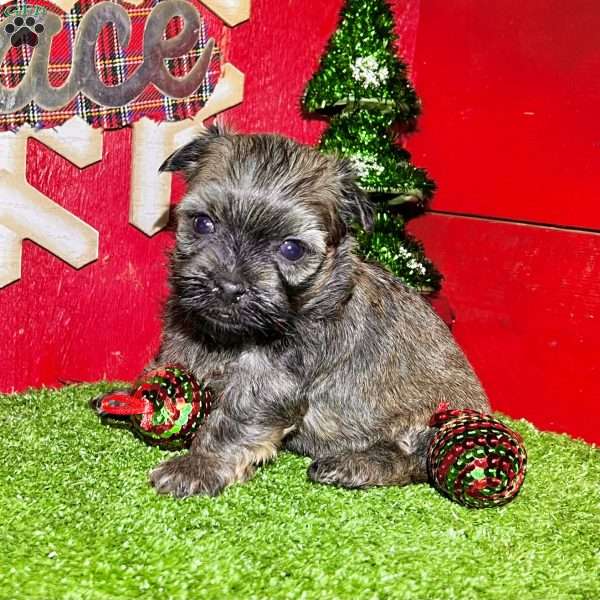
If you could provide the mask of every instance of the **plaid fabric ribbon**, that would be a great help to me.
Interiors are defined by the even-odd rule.
[[[52,128],[62,124],[76,114],[95,128],[116,129],[129,125],[144,116],[156,121],[177,121],[193,117],[204,105],[213,92],[220,74],[221,58],[219,49],[215,47],[206,77],[194,94],[180,99],[167,97],[153,86],[149,84],[141,95],[122,107],[104,107],[93,102],[80,93],[66,106],[58,110],[43,110],[32,102],[22,110],[7,114],[0,114],[0,130],[13,130],[27,123],[36,128]],[[127,49],[123,49],[119,43],[113,25],[108,23],[101,29],[96,48],[96,66],[99,77],[108,86],[121,84],[143,63],[143,35],[145,23],[151,11],[162,0],[148,0],[137,7],[126,5],[132,24],[131,40]],[[53,86],[60,86],[67,78],[71,69],[75,39],[78,28],[84,13],[101,0],[79,0],[68,14],[64,14],[54,5],[42,1],[35,3],[63,16],[64,27],[53,39],[49,67],[49,80]],[[8,50],[0,66],[0,83],[9,88],[17,86],[26,73],[36,48],[24,44]],[[164,61],[172,75],[182,77],[190,71],[207,43],[208,37],[203,19],[199,37],[194,47],[184,56]],[[182,20],[176,16],[167,25],[166,38],[176,36],[182,30]],[[17,0],[2,7],[14,6],[21,7],[33,5],[22,0]],[[200,4],[194,0],[190,0],[201,14]],[[0,25],[4,26],[5,18]]]

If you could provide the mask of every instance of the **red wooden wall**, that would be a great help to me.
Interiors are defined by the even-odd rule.
[[[412,223],[411,230],[424,241],[430,256],[446,276],[444,291],[458,317],[454,332],[481,377],[494,407],[517,417],[526,417],[542,427],[600,442],[600,207],[597,200],[600,181],[600,46],[596,41],[600,25],[600,5],[594,0],[503,0],[499,2],[425,0],[421,2],[413,74],[425,107],[419,133],[408,142],[416,162],[427,167],[440,186],[430,214]]]
[[[597,76],[600,54],[593,40],[600,23],[600,10],[593,1],[530,0],[483,3],[466,0],[393,0],[404,56],[413,66],[417,88],[425,103],[421,129],[409,142],[417,164],[427,167],[441,188],[430,213],[410,226],[446,276],[444,291],[456,314],[455,332],[489,392],[494,407],[515,416],[523,416],[542,426],[600,442],[597,358],[600,354],[600,236],[600,213],[595,204],[594,183],[598,183],[599,120],[596,116],[600,86]],[[78,272],[29,242],[25,243],[22,280],[0,291],[0,389],[7,391],[71,381],[133,379],[158,346],[160,305],[165,293],[165,251],[171,241],[167,232],[150,239],[128,224],[129,130],[104,134],[104,160],[82,172],[36,142],[30,142],[28,181],[101,232],[99,261]],[[277,131],[314,144],[326,123],[301,117],[298,101],[333,31],[342,0],[253,1],[251,21],[225,33],[227,58],[247,74],[245,103],[228,112],[227,119],[241,131]]]

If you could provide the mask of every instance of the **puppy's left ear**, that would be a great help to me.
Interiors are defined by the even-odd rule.
[[[340,176],[340,183],[342,196],[340,212],[344,222],[348,225],[357,220],[361,223],[362,227],[368,232],[373,228],[374,208],[365,191],[361,189],[357,182],[357,178],[351,161],[347,159],[339,159],[338,164],[338,172]]]
[[[226,137],[229,132],[219,123],[214,123],[200,133],[191,142],[172,153],[162,164],[159,169],[159,173],[166,172],[182,172],[188,180],[201,167],[203,159],[210,145],[220,138]]]

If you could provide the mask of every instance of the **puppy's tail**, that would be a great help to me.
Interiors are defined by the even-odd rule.
[[[411,459],[412,471],[411,476],[412,482],[423,482],[428,480],[427,461],[427,456],[431,442],[437,430],[431,427],[414,427],[406,430],[402,432],[396,441],[400,449],[404,456]]]

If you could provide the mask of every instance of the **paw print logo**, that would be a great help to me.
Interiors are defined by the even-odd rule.
[[[11,36],[10,40],[13,47],[19,47],[23,45],[28,45],[34,48],[38,43],[38,36],[44,32],[44,26],[36,21],[35,17],[29,16],[25,18],[18,16],[10,20],[4,27],[4,31]]]

